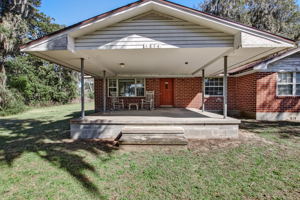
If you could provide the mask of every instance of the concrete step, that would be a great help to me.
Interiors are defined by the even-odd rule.
[[[182,127],[174,126],[126,126],[121,130],[122,134],[160,134],[184,134],[184,130]]]
[[[130,134],[125,134],[127,135],[122,135],[122,136],[119,141],[119,144],[126,145],[187,145],[187,139],[182,135],[178,136],[162,135],[158,135],[150,134],[146,135]]]
[[[168,126],[128,126],[123,128],[121,132],[122,134],[121,138],[119,139],[119,143],[123,145],[187,145],[188,142],[184,135],[184,130],[182,127]]]

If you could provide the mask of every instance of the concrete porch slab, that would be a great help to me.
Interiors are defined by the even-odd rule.
[[[159,126],[166,130],[175,126],[183,130],[184,136],[188,139],[217,139],[238,138],[238,127],[241,121],[230,117],[224,119],[222,115],[206,112],[202,112],[197,109],[171,108],[164,108],[162,109],[158,109],[151,111],[146,110],[134,111],[120,111],[105,113],[98,113],[88,116],[83,119],[75,119],[71,120],[71,139],[88,139],[92,138],[109,139],[113,139],[118,137],[124,127],[136,126],[143,127],[146,129],[155,129],[154,127]],[[163,134],[163,130],[159,133]]]
[[[212,124],[238,124],[242,121],[229,117],[224,119],[222,115],[217,114],[208,112],[203,112],[197,109],[189,108],[191,109],[179,108],[160,108],[162,109],[151,110],[153,111],[145,110],[134,110],[130,111],[126,110],[122,111],[117,111],[102,113],[96,113],[86,117],[83,119],[75,119],[71,120],[72,124],[80,123],[81,124],[103,124],[126,125],[143,125],[141,124],[150,125],[162,125],[191,124],[199,125]]]

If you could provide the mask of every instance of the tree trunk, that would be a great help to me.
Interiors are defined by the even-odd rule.
[[[7,80],[5,66],[3,61],[0,61],[0,84],[4,89],[6,86],[6,78]]]

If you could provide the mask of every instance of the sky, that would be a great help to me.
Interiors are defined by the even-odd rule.
[[[114,9],[128,4],[137,1],[135,0],[42,0],[42,4],[40,10],[49,16],[54,18],[56,23],[66,25],[68,26],[84,20],[89,18],[103,13]],[[172,2],[178,3],[190,7],[194,8],[203,0],[172,0]]]
[[[56,23],[68,26],[84,20],[103,13],[114,9],[128,4],[137,1],[135,0],[42,0],[42,4],[40,10],[49,16],[55,19],[55,23]],[[203,0],[170,0],[173,2],[193,8],[194,8]],[[298,4],[300,4],[300,0],[297,0]]]

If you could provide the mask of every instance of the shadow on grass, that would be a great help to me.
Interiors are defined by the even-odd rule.
[[[69,138],[69,120],[73,118],[79,117],[80,113],[79,112],[75,112],[70,115],[68,115],[69,119],[58,121],[43,121],[30,119],[26,120],[6,119],[0,119],[0,131],[9,131],[12,133],[0,135],[0,162],[7,164],[8,166],[12,166],[14,160],[20,157],[23,153],[32,152],[53,165],[68,172],[70,174],[89,192],[99,198],[103,197],[95,184],[91,182],[83,172],[87,170],[96,174],[96,171],[94,167],[84,160],[83,156],[79,155],[76,151],[83,150],[96,155],[103,153],[109,156],[116,148],[110,143],[102,143],[94,141],[86,141],[80,140],[76,141],[70,140],[63,140]],[[102,159],[103,163],[109,159]]]
[[[242,129],[259,134],[266,133],[271,133],[276,134],[281,138],[295,138],[295,137],[300,139],[300,122],[279,121],[275,122],[260,121],[252,120],[242,120],[240,127]]]

